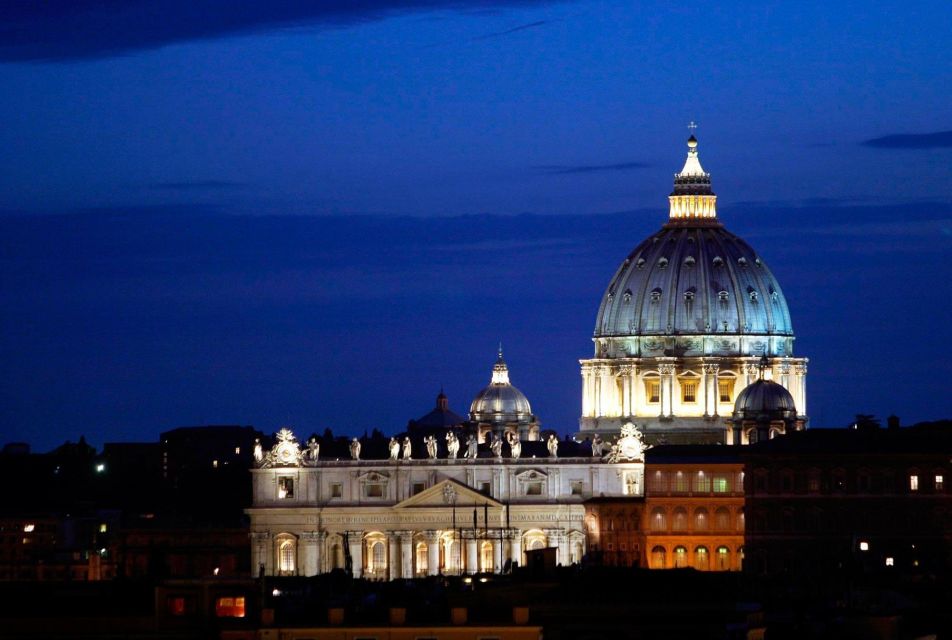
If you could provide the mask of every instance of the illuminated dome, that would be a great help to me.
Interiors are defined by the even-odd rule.
[[[739,394],[761,375],[785,392],[799,424],[805,424],[807,358],[793,357],[794,333],[788,306],[780,285],[760,255],[745,241],[726,230],[718,217],[710,173],[705,172],[698,157],[698,140],[692,135],[687,142],[687,156],[668,197],[669,217],[663,226],[637,245],[619,266],[604,292],[597,313],[594,334],[594,357],[580,361],[583,387],[580,436],[596,434],[613,438],[628,421],[638,425],[648,443],[739,443],[738,433],[727,423]]]
[[[744,241],[726,230],[716,216],[709,174],[703,172],[697,156],[697,143],[692,135],[684,169],[676,176],[669,222],[637,246],[620,265],[603,296],[596,320],[594,337],[700,335],[721,336],[736,335],[761,336],[756,351],[746,350],[746,354],[760,356],[767,347],[769,355],[784,355],[791,345],[777,336],[794,336],[789,310],[779,284],[761,257]],[[754,345],[753,341],[713,341],[717,353],[736,353]]]
[[[735,403],[734,416],[756,417],[760,414],[788,413],[795,415],[796,409],[794,400],[790,392],[781,385],[771,380],[759,379],[742,390]]]
[[[531,408],[528,400],[522,392],[510,383],[507,366],[500,348],[494,367],[490,384],[481,391],[474,399],[470,408],[470,417],[474,422],[497,423],[517,422],[531,418]]]
[[[499,437],[509,435],[517,435],[523,440],[538,440],[541,426],[537,418],[532,413],[529,401],[523,393],[510,383],[508,369],[500,346],[496,362],[494,365],[490,384],[477,394],[470,407],[470,421],[476,425],[480,441],[488,441],[489,434],[495,434]]]

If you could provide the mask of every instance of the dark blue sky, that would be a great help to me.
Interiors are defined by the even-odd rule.
[[[183,424],[248,422],[268,431],[289,420],[299,431],[395,429],[428,410],[441,383],[459,413],[487,380],[496,342],[503,339],[514,377],[547,427],[573,431],[581,403],[577,359],[588,356],[597,301],[617,264],[638,241],[663,223],[672,173],[682,165],[686,121],[698,120],[702,163],[713,174],[721,218],[760,251],[782,283],[793,313],[798,353],[810,357],[809,410],[815,425],[844,425],[854,413],[900,414],[906,422],[952,415],[944,374],[950,351],[952,217],[951,16],[945,3],[711,3],[383,1],[326,2],[197,0],[164,3],[76,1],[10,8],[0,31],[0,359],[0,440],[28,440],[42,450],[83,433],[94,442],[156,438],[158,431]]]

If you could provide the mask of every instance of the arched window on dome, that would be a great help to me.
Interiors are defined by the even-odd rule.
[[[650,298],[651,302],[656,303],[661,300],[662,290],[659,288],[654,288],[650,293]]]
[[[724,259],[719,256],[715,256],[712,261],[713,266],[716,267],[722,267],[724,264]]]
[[[746,267],[748,263],[747,259],[745,257],[741,256],[737,261],[738,265],[742,267]]]
[[[686,290],[683,294],[684,301],[689,303],[694,301],[696,295],[693,286],[690,290]]]
[[[625,303],[630,302],[632,298],[632,293],[630,289],[626,289],[623,294],[623,299]]]
[[[689,268],[693,268],[695,266],[696,260],[693,256],[688,256],[684,259],[684,263],[685,267]]]
[[[659,269],[665,269],[668,265],[669,260],[665,257],[662,257],[658,259],[657,265]]]
[[[639,258],[636,262],[635,266],[636,266],[637,269],[643,269],[646,262],[647,261],[643,258]]]
[[[725,303],[728,302],[729,298],[729,292],[726,290],[721,289],[718,293],[718,299],[721,303]]]
[[[753,303],[757,303],[759,298],[759,296],[758,292],[752,289],[749,289],[748,293],[750,301]]]

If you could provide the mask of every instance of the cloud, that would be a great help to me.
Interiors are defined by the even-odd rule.
[[[863,146],[892,149],[914,149],[947,148],[952,147],[952,130],[918,134],[893,134],[866,140],[860,143]]]
[[[176,43],[293,27],[343,27],[413,12],[440,10],[457,11],[550,4],[561,0],[270,0],[163,0],[52,0],[45,2],[23,2],[4,7],[4,25],[0,32],[0,62],[55,62],[112,57],[136,51],[153,49]],[[493,37],[540,25],[532,23],[487,37]]]
[[[473,38],[472,40],[475,41],[483,40],[500,37],[521,31],[545,25],[549,21],[542,20],[521,25],[502,31],[482,35]]]
[[[632,161],[628,162],[598,165],[542,165],[533,167],[534,170],[542,174],[549,175],[559,175],[625,171],[637,169],[643,169],[651,166],[647,163]]]
[[[215,190],[227,190],[245,187],[245,183],[219,180],[197,180],[195,181],[161,182],[148,184],[149,188],[157,190],[182,191]]]

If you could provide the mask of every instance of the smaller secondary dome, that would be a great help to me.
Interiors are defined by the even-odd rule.
[[[503,358],[501,347],[493,370],[490,384],[477,394],[470,407],[470,417],[472,421],[483,423],[497,423],[530,422],[532,418],[531,408],[528,400],[524,394],[510,383],[509,379],[508,368]]]
[[[742,390],[736,399],[734,411],[735,416],[741,415],[749,417],[765,414],[791,414],[796,415],[796,409],[793,397],[785,387],[778,383],[771,380],[759,379]]]

